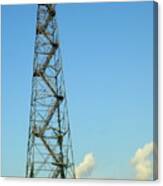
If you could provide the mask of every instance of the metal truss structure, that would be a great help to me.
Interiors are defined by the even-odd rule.
[[[56,19],[56,14],[55,5],[51,4],[39,4],[37,12],[37,22],[34,55],[32,86],[31,106],[30,115],[30,121],[28,143],[27,158],[26,173],[26,177],[40,177],[63,178],[75,178],[71,137],[68,114],[67,105],[66,95],[63,76],[62,60],[60,50],[58,36],[58,29]]]

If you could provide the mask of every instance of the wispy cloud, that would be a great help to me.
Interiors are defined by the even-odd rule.
[[[132,165],[135,167],[136,171],[136,179],[141,180],[148,180],[152,174],[153,168],[153,164],[151,159],[150,161],[150,157],[153,153],[153,142],[152,142],[148,144],[145,144],[143,148],[141,148],[137,149],[137,150],[134,156],[131,160]]]
[[[85,155],[83,160],[78,166],[77,165],[75,169],[76,177],[77,178],[81,178],[83,176],[89,176],[87,175],[91,174],[92,171],[94,167],[95,163],[95,159],[92,153],[89,153]]]

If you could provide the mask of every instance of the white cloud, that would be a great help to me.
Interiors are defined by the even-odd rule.
[[[153,153],[153,142],[150,143],[145,145],[144,146],[143,148],[139,148],[136,152],[134,156],[131,160],[132,165],[135,167],[136,171],[136,179],[141,180],[147,180],[151,177],[153,169],[153,164],[151,160],[149,159],[150,157]]]
[[[79,165],[75,167],[75,170],[76,178],[81,178],[82,176],[86,176],[91,173],[95,164],[95,159],[92,153],[89,153],[85,155],[83,160]]]

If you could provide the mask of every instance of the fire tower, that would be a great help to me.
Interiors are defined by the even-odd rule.
[[[30,120],[28,142],[27,158],[26,173],[26,177],[40,177],[63,178],[75,178],[75,173],[73,159],[73,155],[71,138],[71,134],[68,115],[66,95],[63,74],[62,61],[60,49],[60,45],[58,37],[58,28],[56,20],[56,12],[55,5],[51,4],[38,4],[37,16],[36,35],[35,41],[34,56],[33,70],[31,103],[30,114]]]

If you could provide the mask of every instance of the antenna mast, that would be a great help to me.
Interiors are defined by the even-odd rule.
[[[32,87],[31,103],[30,114],[30,121],[28,141],[27,159],[26,172],[26,177],[40,177],[63,178],[75,178],[75,173],[73,160],[73,156],[70,127],[68,115],[66,95],[64,83],[62,64],[60,49],[60,45],[58,37],[58,28],[56,20],[56,14],[55,5],[51,4],[38,4],[37,16],[36,35],[35,41],[34,58],[33,68]]]

